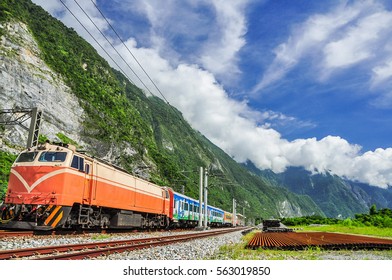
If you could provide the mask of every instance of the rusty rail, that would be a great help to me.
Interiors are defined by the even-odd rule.
[[[33,231],[14,231],[4,230],[0,230],[0,239],[4,237],[10,237],[27,236],[32,236],[34,234]]]
[[[251,249],[255,249],[259,248],[270,249],[301,250],[310,247],[317,247],[331,250],[346,249],[392,249],[392,239],[387,239],[363,236],[337,233],[315,232],[285,232],[277,233],[261,232],[255,234],[253,238],[247,244],[246,248]]]

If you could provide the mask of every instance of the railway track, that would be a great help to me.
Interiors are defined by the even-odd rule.
[[[54,231],[56,230],[48,231],[26,231],[4,230],[0,230],[0,240],[4,237],[8,237],[31,236],[52,236],[81,235],[92,234],[96,233],[105,234],[120,234],[125,233],[123,234],[129,233],[152,232],[157,231],[155,232],[165,231],[161,229],[151,230],[139,230],[141,229],[133,230],[120,230],[100,229],[98,230],[60,230]],[[174,229],[171,231],[181,232],[189,229]]]
[[[16,231],[0,230],[0,239],[4,237],[12,237],[27,236],[31,236],[35,233],[32,231]]]
[[[92,258],[115,253],[120,253],[126,251],[136,250],[158,246],[162,246],[173,243],[190,241],[197,238],[201,238],[243,230],[237,228],[215,231],[209,231],[194,233],[169,236],[138,239],[124,240],[78,244],[70,244],[57,246],[53,246],[21,249],[4,251],[0,251],[0,260],[26,258],[38,260],[46,260],[65,259],[70,260]]]
[[[331,250],[348,249],[352,250],[359,249],[378,249],[380,250],[385,249],[389,250],[392,249],[392,239],[387,239],[347,234],[318,232],[282,232],[278,233],[274,232],[261,232],[255,234],[253,238],[247,244],[246,248],[251,249],[255,249],[259,248],[270,249],[301,250],[311,247],[317,247]]]

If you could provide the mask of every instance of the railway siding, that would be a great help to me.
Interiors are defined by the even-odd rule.
[[[257,232],[245,247],[251,249],[263,248],[266,249],[302,250],[311,247],[317,247],[330,250],[348,249],[352,250],[359,249],[375,249],[384,250],[382,249],[391,250],[392,248],[392,239],[386,239],[356,235],[342,234],[338,233],[318,232]]]

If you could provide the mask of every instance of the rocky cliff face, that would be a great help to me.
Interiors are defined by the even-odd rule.
[[[60,132],[81,144],[85,145],[84,141],[79,136],[82,129],[82,123],[85,116],[84,112],[80,105],[78,100],[58,75],[49,69],[40,57],[40,51],[35,41],[24,23],[14,22],[0,26],[4,30],[6,35],[0,38],[0,109],[25,108],[37,107],[43,111],[43,121],[41,129],[41,133],[45,135],[52,140],[56,140],[56,134]],[[7,126],[3,134],[0,135],[1,140],[0,145],[0,149],[6,150],[10,150],[10,146],[15,147],[15,146],[25,147],[27,140],[28,132],[20,126]],[[29,127],[29,121],[26,121],[26,126]]]

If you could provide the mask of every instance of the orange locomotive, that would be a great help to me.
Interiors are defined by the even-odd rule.
[[[67,228],[78,227],[91,228],[89,227],[113,228],[132,227],[145,228],[164,227],[168,226],[173,215],[173,209],[170,204],[173,199],[173,189],[161,187],[131,175],[116,167],[76,151],[75,147],[71,145],[53,145],[46,143],[29,149],[21,153],[13,165],[11,171],[8,189],[5,199],[5,203],[0,210],[2,223],[0,227],[20,229],[49,230],[58,227]]]

